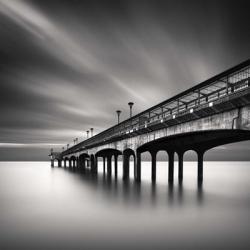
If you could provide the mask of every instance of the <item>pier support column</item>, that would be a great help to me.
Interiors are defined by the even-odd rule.
[[[156,180],[156,152],[150,152],[151,154],[152,167],[151,172],[151,178],[152,182],[155,182]]]
[[[84,173],[86,169],[86,159],[87,158],[83,157],[82,162],[82,166]]]
[[[117,172],[118,168],[117,170],[118,166],[118,155],[115,155],[114,158],[114,162],[115,166],[114,164],[115,172],[115,178],[117,178],[118,170]]]
[[[97,172],[97,158],[94,154],[91,158],[91,170],[92,174],[96,174]]]
[[[105,176],[106,168],[106,160],[104,156],[103,158],[103,173]]]
[[[64,168],[66,168],[67,162],[66,158],[64,161]]]
[[[178,176],[179,182],[182,182],[183,178],[183,158],[184,152],[178,152]]]
[[[95,156],[95,170],[94,171],[96,175],[98,172],[98,158],[99,157]]]
[[[69,158],[69,168],[73,167],[72,166],[72,162]]]
[[[91,169],[91,173],[94,174],[96,173],[96,157],[93,155],[91,155],[90,161],[91,167],[90,165]]]
[[[168,161],[168,181],[169,183],[173,183],[174,177],[174,152],[172,151],[168,151],[168,158],[169,156]]]
[[[129,155],[125,154],[123,154],[123,180],[127,180],[129,177]]]
[[[51,167],[54,167],[54,160],[51,160]]]
[[[58,167],[61,167],[62,165],[62,161],[60,160],[58,160]]]
[[[136,180],[137,182],[141,182],[141,154],[137,152],[136,157]]]
[[[202,182],[203,180],[203,161],[204,151],[199,151],[198,153],[197,151],[198,157],[198,174],[197,172],[198,176],[198,182]]]
[[[108,156],[107,159],[107,174],[108,178],[111,178],[112,174],[112,156]]]

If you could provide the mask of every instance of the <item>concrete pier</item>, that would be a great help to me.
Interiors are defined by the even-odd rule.
[[[178,178],[179,182],[182,182],[183,178],[183,152],[178,152]]]
[[[169,183],[173,183],[174,179],[174,152],[172,151],[168,151],[168,179]]]
[[[154,152],[151,152],[151,165],[152,163],[151,170],[151,178],[152,182],[155,182],[156,180],[156,152],[152,151]]]

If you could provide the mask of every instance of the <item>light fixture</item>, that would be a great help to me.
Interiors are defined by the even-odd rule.
[[[190,113],[194,113],[192,112],[194,111],[192,107],[190,110]]]
[[[213,102],[210,102],[209,105],[209,107],[212,107],[213,106]]]
[[[176,117],[175,113],[173,116],[173,119],[177,118]]]

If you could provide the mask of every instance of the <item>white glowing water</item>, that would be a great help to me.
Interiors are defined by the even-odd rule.
[[[249,162],[204,162],[204,182],[201,189],[197,189],[196,176],[196,162],[185,162],[183,186],[179,186],[177,180],[177,165],[175,169],[175,183],[172,189],[167,185],[167,164],[163,162],[157,163],[157,186],[151,186],[150,175],[150,162],[142,162],[142,182],[139,187],[132,181],[125,183],[121,181],[122,168],[119,162],[119,178],[116,183],[113,178],[111,182],[103,179],[102,168],[102,163],[99,164],[99,174],[97,179],[81,173],[62,168],[51,168],[49,163],[19,162],[13,163],[3,161],[0,166],[0,249],[129,249],[216,249],[220,248],[229,249],[249,248],[250,244],[250,167]]]

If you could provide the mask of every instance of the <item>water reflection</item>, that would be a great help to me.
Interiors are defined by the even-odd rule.
[[[84,172],[78,169],[74,169],[64,168],[64,170],[69,172],[75,175],[80,179],[86,184],[92,188],[100,192],[108,198],[114,200],[119,199],[126,203],[130,203],[132,205],[142,205],[145,203],[149,203],[153,206],[156,206],[158,204],[163,204],[164,199],[167,205],[171,206],[176,203],[177,204],[184,205],[185,199],[187,202],[191,202],[183,196],[186,194],[184,193],[185,188],[183,185],[183,181],[178,181],[177,184],[172,183],[168,183],[168,185],[166,180],[166,185],[158,184],[155,182],[138,183],[131,179],[125,181],[120,178],[115,178],[113,175],[111,178],[106,176],[106,174],[100,173],[94,176],[89,169]],[[203,189],[203,182],[198,182],[196,190],[192,190],[191,192],[196,193],[196,201],[197,205],[202,205],[205,197]]]
[[[50,168],[49,163],[0,163],[0,232],[0,249],[101,249],[117,250],[122,249],[176,249],[181,250],[192,249],[249,249],[250,242],[249,231],[250,219],[249,215],[250,199],[250,172],[249,163],[205,163],[203,183],[196,183],[197,168],[195,163],[184,163],[184,182],[178,182],[178,174],[176,170],[173,185],[168,184],[167,168],[165,163],[157,164],[157,183],[152,184],[150,176],[151,164],[144,162],[142,166],[142,181],[140,185],[131,179],[127,182],[122,181],[122,164],[118,170],[118,178],[109,179],[103,175],[101,168],[97,176],[92,175],[88,169],[85,174],[81,171],[67,168]]]

